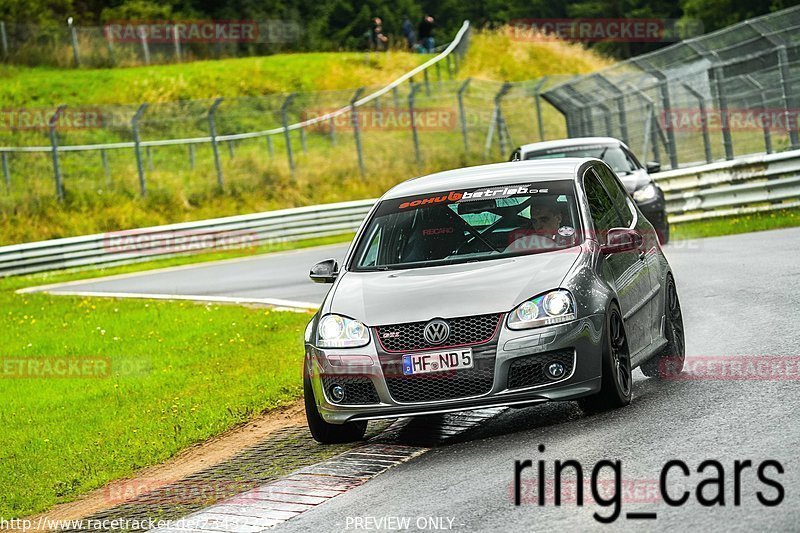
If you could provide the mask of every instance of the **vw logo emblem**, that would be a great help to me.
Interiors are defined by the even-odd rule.
[[[423,332],[424,339],[430,344],[436,345],[441,344],[447,340],[450,334],[450,329],[449,324],[445,321],[438,318],[427,323]]]

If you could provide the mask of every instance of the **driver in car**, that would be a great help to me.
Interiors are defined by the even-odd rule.
[[[512,232],[509,237],[509,245],[505,251],[549,250],[558,247],[557,243],[560,235],[562,217],[561,210],[554,202],[555,196],[553,200],[547,199],[530,204],[530,229],[518,229]]]

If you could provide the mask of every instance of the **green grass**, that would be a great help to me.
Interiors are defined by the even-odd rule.
[[[386,83],[418,65],[431,56],[394,51],[388,54],[340,53],[301,53],[142,67],[74,70],[45,67],[36,68],[0,65],[0,98],[5,108],[68,105],[139,103],[223,97],[258,96],[280,92],[334,90]]]
[[[766,212],[732,216],[674,224],[671,231],[674,240],[680,240],[737,234],[800,226],[800,207]]]
[[[237,251],[167,259],[84,272],[46,273],[0,280],[0,344],[4,349],[0,358],[0,422],[5,430],[0,452],[0,518],[23,517],[73,499],[112,480],[131,475],[144,467],[162,462],[184,449],[244,422],[263,411],[296,399],[301,391],[302,332],[309,318],[309,313],[276,312],[264,309],[174,302],[98,299],[14,293],[18,288],[188,263],[192,261],[229,258],[239,255]],[[11,377],[13,362],[43,359],[86,358],[110,365],[110,375],[65,378],[47,377]],[[300,242],[299,246],[339,242],[350,235]]]
[[[53,195],[52,162],[49,154],[16,154],[9,159],[11,190],[6,193],[0,185],[0,245],[306,205],[378,196],[392,185],[416,175],[459,166],[507,159],[495,146],[488,157],[482,153],[494,94],[499,84],[489,85],[479,80],[501,81],[509,77],[512,62],[518,59],[525,77],[586,72],[607,65],[607,60],[581,48],[557,43],[511,43],[502,34],[475,34],[461,75],[476,77],[465,98],[469,121],[470,150],[465,154],[459,129],[420,131],[423,164],[416,165],[410,131],[364,130],[365,177],[359,174],[352,131],[338,131],[335,147],[324,129],[307,133],[308,154],[302,153],[297,132],[292,134],[297,171],[289,172],[283,136],[274,138],[274,157],[269,156],[264,138],[242,141],[235,145],[235,157],[231,157],[227,145],[220,146],[226,185],[224,193],[217,189],[214,162],[209,145],[197,146],[195,169],[190,168],[187,148],[178,146],[152,149],[152,165],[145,161],[148,197],[138,197],[136,163],[131,150],[108,151],[110,175],[106,177],[98,153],[64,153],[60,159],[68,198],[59,205]],[[381,86],[427,57],[393,51],[389,54],[353,54],[298,54],[148,67],[68,71],[0,67],[0,96],[8,107],[66,104],[88,105],[118,102],[164,101],[185,98],[227,97],[219,112],[220,134],[279,126],[278,111],[282,97],[236,100],[232,98],[280,91],[352,88],[361,85]],[[142,136],[146,139],[208,135],[207,107],[184,104],[153,106],[147,112]],[[515,144],[537,140],[532,99],[521,90],[507,98],[506,119]],[[130,140],[127,128],[62,131],[60,144]],[[444,109],[456,114],[455,90],[436,91],[435,83],[430,97],[423,90],[417,94],[417,108]],[[300,99],[290,119],[301,118],[304,105],[324,110],[338,107],[349,101],[349,91],[320,94],[313,102]],[[48,144],[45,132],[0,132],[0,144]],[[562,117],[546,104],[544,110],[547,136],[556,137],[566,134]],[[398,96],[397,104],[406,110],[409,84],[404,84]],[[488,57],[498,57],[498,49],[514,59],[490,62]],[[381,99],[384,109],[395,105],[392,94]],[[159,122],[156,118],[169,111],[169,120]]]

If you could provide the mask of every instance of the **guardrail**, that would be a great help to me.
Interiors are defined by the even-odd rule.
[[[800,149],[778,153],[752,155],[733,160],[662,172],[653,177],[664,190],[670,222],[675,223],[726,216],[774,210],[800,206]]]
[[[363,200],[296,208],[253,214],[68,238],[0,247],[0,277],[76,267],[117,265],[204,251],[254,247],[264,244],[292,241],[348,233],[356,230],[373,204],[375,200]]]
[[[77,267],[116,265],[203,251],[290,241],[340,234],[355,231],[376,200],[369,199],[191,222],[0,247],[0,276],[14,275]],[[741,159],[664,172],[654,175],[655,179],[665,191],[668,212],[672,223],[800,206],[800,150],[781,153],[749,156]]]

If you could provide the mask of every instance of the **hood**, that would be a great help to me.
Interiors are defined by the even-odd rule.
[[[557,288],[582,251],[580,245],[565,250],[500,259],[452,265],[376,272],[344,272],[338,281],[331,299],[330,311],[357,319],[369,326],[424,321],[437,317],[448,318],[510,311],[524,300],[549,290]]]
[[[628,193],[632,193],[636,190],[640,189],[652,181],[652,179],[645,169],[639,169],[628,175],[620,175],[620,179],[625,187]]]

